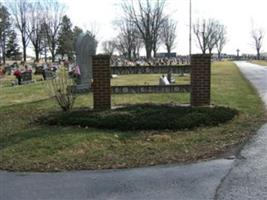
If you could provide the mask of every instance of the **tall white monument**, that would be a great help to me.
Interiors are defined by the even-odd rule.
[[[80,69],[80,74],[81,72],[80,78],[79,85],[76,86],[76,90],[77,92],[81,91],[88,90],[91,88],[91,80],[93,79],[92,74],[92,56],[96,54],[97,41],[96,41],[94,37],[93,37],[87,33],[81,33],[78,38],[75,48],[76,54],[76,62]]]

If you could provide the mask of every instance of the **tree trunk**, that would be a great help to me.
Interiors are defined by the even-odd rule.
[[[157,51],[154,47],[153,51],[153,55],[155,59],[157,56]]]
[[[5,43],[3,40],[4,45],[3,43],[2,50],[2,59],[4,65],[6,63],[5,50]]]
[[[136,50],[136,55],[138,59],[140,56],[140,49],[138,47]]]
[[[149,50],[150,49],[146,50],[146,58],[149,59],[151,58],[151,49]]]
[[[3,55],[3,64],[6,64],[6,57],[4,52]]]
[[[23,45],[23,61],[26,62],[27,56],[26,50],[27,52],[26,48],[26,47],[27,46]]]
[[[136,49],[134,49],[133,52],[133,58],[136,59],[137,57]]]
[[[127,56],[130,61],[131,59],[131,50],[128,50],[127,54],[129,54]]]
[[[209,55],[212,55],[212,49],[209,49]]]
[[[221,60],[221,53],[222,52],[218,51],[218,58],[220,62]]]
[[[55,62],[55,54],[53,50],[51,53],[52,58],[52,62]]]
[[[168,58],[170,58],[171,51],[171,47],[168,45],[166,45],[167,50]]]
[[[53,41],[51,45],[51,50],[52,62],[55,62],[55,60],[56,52],[55,54],[56,46],[55,41]]]
[[[260,51],[261,50],[257,49],[257,60],[260,60]]]
[[[152,45],[153,53],[153,57],[156,58],[157,56],[157,43],[155,42],[153,42],[153,47]]]
[[[146,54],[146,58],[149,59],[151,58],[152,48],[153,50],[152,46],[152,42],[146,41],[145,44]]]
[[[26,46],[23,46],[23,61],[26,62],[27,55],[26,54]]]
[[[47,63],[47,48],[45,47],[44,49],[45,53],[44,51],[45,55],[45,63]]]
[[[35,47],[35,61],[38,62],[39,62],[39,52],[38,48]]]
[[[2,64],[2,57],[1,55],[0,58],[0,64]],[[0,51],[2,51],[2,48],[0,48]],[[3,53],[1,52],[0,52],[0,55]]]
[[[27,52],[26,47],[26,39],[23,35],[22,37],[22,41],[23,51],[23,61],[26,62],[27,54],[27,53],[26,50]]]

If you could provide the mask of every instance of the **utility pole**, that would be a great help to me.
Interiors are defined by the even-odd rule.
[[[189,60],[191,64],[192,47],[192,0],[189,0]]]

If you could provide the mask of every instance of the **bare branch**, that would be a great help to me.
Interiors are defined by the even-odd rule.
[[[196,36],[198,44],[203,54],[205,54],[208,49],[210,54],[212,53],[212,51],[218,42],[219,40],[219,34],[221,25],[220,24],[217,20],[212,19],[206,20],[205,19],[201,22],[199,21],[193,25],[193,29],[194,33]]]
[[[166,0],[157,0],[153,1],[147,0],[139,0],[133,1],[133,0],[130,2],[125,0],[122,4],[122,9],[127,19],[133,23],[134,23],[142,39],[145,46],[147,57],[147,58],[151,58],[152,49],[153,50],[155,56],[160,40],[160,30],[162,27],[164,21],[164,17],[163,12],[164,14],[165,4]]]
[[[21,37],[22,44],[23,48],[23,58],[25,62],[26,60],[26,55],[27,57],[26,51],[28,44],[29,40],[29,36],[27,32],[28,26],[28,16],[30,5],[30,3],[26,0],[9,0],[8,2],[7,0],[7,4],[11,14],[14,20],[15,27],[19,30]]]
[[[161,34],[161,38],[166,47],[168,54],[170,54],[172,49],[174,48],[175,41],[176,37],[176,26],[177,28],[176,22],[168,18],[164,21],[163,25],[163,29]]]
[[[264,35],[264,31],[260,28],[256,29],[253,29],[251,33],[252,38],[254,42],[254,46],[256,50],[257,54],[257,59],[260,60],[260,55],[263,44]]]
[[[56,61],[55,60],[57,44],[58,35],[61,23],[65,10],[65,6],[62,4],[57,1],[59,0],[48,0],[44,1],[44,8],[46,15],[45,13],[46,32],[49,48],[50,52],[52,56],[52,62]]]

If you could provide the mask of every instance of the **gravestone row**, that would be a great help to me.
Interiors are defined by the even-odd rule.
[[[117,67],[115,66],[111,67],[111,73],[114,74],[122,75],[129,74],[166,74],[172,72],[170,73],[180,74],[189,73],[191,72],[190,65],[186,65],[182,66],[123,66]]]

